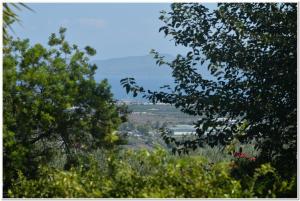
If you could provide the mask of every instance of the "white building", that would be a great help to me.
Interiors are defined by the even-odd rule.
[[[172,127],[167,128],[171,131],[171,133],[172,135],[177,136],[192,135],[196,134],[196,128],[192,125],[178,124],[180,125],[176,125]]]

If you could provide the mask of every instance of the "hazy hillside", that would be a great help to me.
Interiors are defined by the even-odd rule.
[[[154,60],[151,55],[146,55],[144,56],[135,56],[109,59],[105,60],[100,60],[94,61],[98,67],[95,77],[96,80],[99,81],[105,78],[107,78],[109,82],[112,86],[112,90],[116,98],[121,99],[127,98],[131,98],[131,95],[126,95],[125,91],[120,84],[120,80],[127,77],[135,77],[136,81],[146,88],[153,89],[158,89],[160,85],[168,84],[172,84],[171,71],[167,66],[157,66]],[[167,60],[171,60],[175,58],[170,55],[165,55]]]
[[[98,60],[94,61],[98,67],[95,77],[96,81],[99,81],[105,78],[107,78],[112,87],[112,91],[116,99],[131,99],[133,96],[127,95],[125,91],[120,84],[120,80],[127,77],[134,77],[138,83],[142,86],[147,89],[159,89],[159,87],[166,84],[173,85],[173,80],[171,76],[171,69],[167,66],[160,66],[156,65],[155,61],[151,55],[146,55],[144,56],[134,56],[119,58],[115,58],[104,60]],[[167,61],[172,61],[175,57],[167,54],[163,54],[163,55]],[[208,71],[202,73],[204,73],[206,76]]]

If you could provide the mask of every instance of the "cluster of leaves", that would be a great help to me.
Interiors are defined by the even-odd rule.
[[[86,197],[141,198],[173,198],[177,197],[196,198],[257,197],[274,197],[282,195],[289,196],[290,191],[295,185],[295,180],[291,181],[285,181],[280,178],[272,167],[268,164],[263,165],[256,170],[253,178],[247,178],[248,182],[246,188],[241,185],[239,180],[233,178],[230,174],[231,167],[229,163],[224,163],[210,164],[204,159],[197,157],[186,156],[182,157],[171,156],[161,149],[157,149],[152,152],[142,150],[135,152],[128,150],[119,155],[111,154],[105,157],[101,163],[97,162],[91,158],[88,163],[89,167],[81,167],[67,171],[43,167],[39,168],[39,177],[36,179],[27,179],[20,171],[18,176],[9,192],[9,197],[56,198]]]
[[[283,198],[296,197],[297,193],[297,185],[296,176],[293,176],[288,179],[284,179],[283,177],[279,176],[278,171],[268,163],[264,164],[259,163],[254,161],[250,161],[244,158],[236,160],[230,164],[231,168],[231,176],[236,179],[240,181],[241,186],[243,186],[243,189],[247,189],[252,192],[258,197],[268,197],[272,198],[279,197]]]
[[[82,50],[78,46],[69,44],[65,39],[65,28],[61,28],[58,35],[53,34],[49,37],[48,48],[38,44],[30,46],[29,40],[15,40],[9,39],[4,47],[3,64],[3,109],[4,124],[3,134],[4,184],[5,188],[9,185],[11,180],[16,174],[17,170],[21,171],[28,177],[34,176],[38,165],[47,163],[53,155],[56,150],[63,150],[68,158],[65,168],[68,169],[73,165],[77,164],[76,154],[80,152],[88,152],[99,147],[109,148],[120,142],[121,138],[116,131],[122,120],[121,116],[126,117],[126,108],[117,108],[107,80],[96,83],[94,76],[97,66],[89,63],[89,57],[95,55],[96,51],[88,46]]]
[[[203,140],[209,139],[209,144],[213,146],[220,143],[226,145],[236,138],[243,142],[255,139],[258,147],[263,151],[260,156],[265,162],[272,161],[278,167],[282,167],[281,174],[296,174],[297,100],[297,3],[231,3],[219,4],[215,10],[210,10],[199,3],[173,3],[171,7],[171,12],[162,12],[160,19],[166,24],[159,29],[175,41],[175,45],[183,45],[191,50],[185,56],[179,55],[171,62],[166,62],[157,52],[153,52],[158,65],[167,64],[172,70],[172,76],[176,85],[173,89],[168,85],[163,91],[149,91],[137,85],[133,78],[123,79],[121,83],[135,95],[139,92],[146,98],[154,102],[160,102],[172,104],[179,108],[184,112],[191,115],[199,116],[199,120],[196,124],[198,136],[196,140],[184,142],[185,147],[192,148],[203,145]],[[213,78],[202,77],[200,70],[207,67]],[[241,125],[245,127],[241,136],[238,129]],[[219,117],[226,121],[218,121]]]
[[[14,10],[19,10],[19,11],[23,8],[33,11],[32,9],[25,4],[23,3],[15,4],[17,3],[13,3],[7,4],[9,3],[3,3],[3,40],[3,41],[5,45],[6,43],[9,39],[8,29],[12,30],[10,26],[12,23],[16,22],[20,22],[20,20],[18,16]]]

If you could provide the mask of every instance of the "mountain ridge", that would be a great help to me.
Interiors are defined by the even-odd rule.
[[[127,77],[132,77],[136,79],[137,83],[144,87],[148,89],[154,90],[158,90],[161,85],[172,83],[171,69],[166,66],[160,66],[156,65],[155,60],[151,55],[144,55],[140,56],[135,56],[121,57],[102,60],[97,60],[93,61],[98,67],[95,74],[95,80],[99,82],[104,79],[107,79],[112,88],[112,91],[116,99],[126,99],[130,98],[130,95],[127,95],[124,88],[120,85],[120,80]],[[169,54],[163,54],[167,60],[172,60],[176,58]]]
[[[114,58],[107,59],[101,60],[95,60],[91,63],[95,63],[98,67],[94,76],[96,81],[99,82],[106,78],[111,86],[111,90],[114,95],[116,99],[136,99],[126,93],[125,89],[121,86],[120,81],[121,79],[129,77],[135,78],[137,84],[147,89],[154,90],[160,90],[160,87],[164,85],[170,85],[171,87],[175,85],[172,75],[172,70],[169,66],[165,65],[158,66],[155,60],[152,55],[144,55],[140,56],[130,56]],[[172,61],[176,58],[170,54],[165,53],[160,56],[164,56],[166,61]],[[204,77],[208,75],[206,68],[202,68],[203,73]]]

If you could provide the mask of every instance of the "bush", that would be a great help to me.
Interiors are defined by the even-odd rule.
[[[285,180],[284,180],[280,177],[275,169],[269,164],[262,164],[260,168],[255,171],[254,176],[254,181],[252,185],[251,189],[257,196],[262,197],[296,197],[297,190],[296,189],[296,177],[292,177],[291,181]]]
[[[34,197],[59,198],[92,197],[137,198],[173,198],[177,197],[194,198],[205,198],[248,197],[276,197],[277,193],[281,194],[291,189],[295,182],[282,181],[273,168],[269,165],[264,165],[256,171],[254,177],[250,178],[248,188],[242,187],[241,182],[230,175],[231,168],[230,163],[222,163],[212,164],[202,158],[195,156],[184,156],[180,157],[170,155],[162,149],[156,149],[151,152],[144,150],[134,152],[131,150],[122,151],[118,154],[107,154],[105,158],[102,155],[101,165],[99,165],[99,161],[94,160],[94,156],[89,158],[86,165],[79,168],[67,171],[46,167],[39,167],[39,179],[26,179],[20,171],[19,177],[14,183],[12,187],[9,191],[9,197]]]

